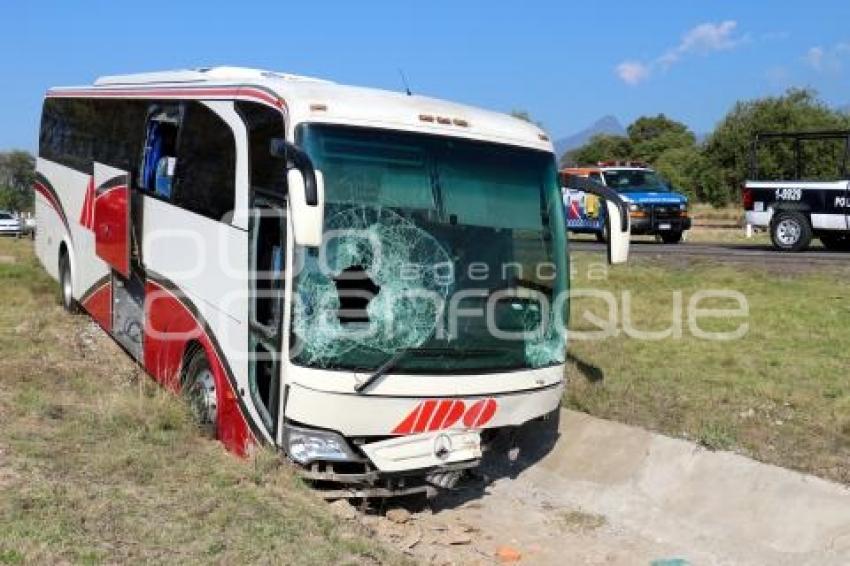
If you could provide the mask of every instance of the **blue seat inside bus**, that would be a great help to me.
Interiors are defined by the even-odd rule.
[[[177,133],[177,124],[170,121],[161,120],[155,117],[148,122],[140,183],[142,188],[153,191],[155,195],[167,199],[171,198],[175,150]]]

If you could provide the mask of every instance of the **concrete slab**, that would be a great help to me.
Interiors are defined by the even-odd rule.
[[[850,489],[842,485],[762,463],[732,453],[708,451],[692,443],[570,411],[561,411],[548,423],[534,423],[519,434],[520,460],[513,464],[505,457],[507,442],[487,453],[482,468],[488,478],[476,487],[445,494],[424,510],[416,511],[403,526],[384,519],[378,535],[427,563],[500,563],[499,554],[520,555],[520,562],[528,564],[584,564],[664,566],[713,565],[850,565]]]
[[[761,463],[729,452],[714,452],[685,441],[571,411],[561,411],[559,429],[560,437],[550,453],[519,475],[558,504],[599,514],[649,540],[681,549],[682,557],[694,562],[773,564],[850,564],[850,488],[804,474]],[[534,433],[524,436],[525,448],[534,451]]]

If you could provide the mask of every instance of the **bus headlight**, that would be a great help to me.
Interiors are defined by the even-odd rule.
[[[300,464],[305,465],[317,460],[338,462],[347,461],[355,461],[360,459],[351,449],[342,436],[333,432],[285,425],[284,434],[284,445],[291,459]]]
[[[640,209],[639,205],[635,204],[630,204],[629,206],[629,210],[632,212],[638,211]]]

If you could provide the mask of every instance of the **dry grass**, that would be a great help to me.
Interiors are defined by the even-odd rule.
[[[0,256],[14,259],[0,263],[0,418],[0,563],[128,563],[142,561],[160,563],[395,563],[401,559],[370,540],[367,533],[330,516],[327,507],[299,482],[276,455],[263,449],[251,460],[241,460],[225,452],[220,444],[202,437],[181,401],[157,387],[87,318],[65,316],[54,297],[55,283],[47,278],[33,260],[30,242],[0,239]]]
[[[574,363],[567,369],[572,378],[565,404],[596,415],[692,439],[712,448],[736,450],[764,461],[809,472],[850,484],[850,277],[848,266],[778,273],[748,266],[724,266],[696,260],[665,262],[634,255],[628,265],[610,269],[607,278],[587,278],[589,263],[600,264],[597,255],[574,254],[574,288],[593,288],[612,291],[622,311],[622,291],[632,292],[632,327],[657,330],[671,326],[673,291],[682,291],[685,309],[683,337],[646,341],[620,334],[602,341],[570,341],[569,348]],[[748,332],[744,338],[724,343],[696,338],[688,329],[686,305],[695,292],[706,289],[728,289],[743,292],[749,305]],[[572,302],[571,328],[589,330],[598,328],[583,317],[588,311],[607,318],[603,302],[587,298]],[[720,318],[702,325],[714,331],[732,331],[743,319]],[[710,306],[730,308],[734,305],[727,303]]]
[[[698,223],[706,223],[739,224],[743,221],[744,213],[740,205],[735,205],[723,207],[715,207],[711,205],[703,203],[697,203],[690,206],[690,214],[694,221]]]

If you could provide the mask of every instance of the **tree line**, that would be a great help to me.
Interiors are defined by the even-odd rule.
[[[649,163],[665,177],[674,187],[694,200],[720,206],[738,201],[741,186],[750,174],[750,149],[756,133],[822,130],[850,130],[850,114],[830,108],[818,96],[816,92],[808,89],[790,89],[782,95],[738,102],[704,140],[699,141],[688,127],[663,115],[640,117],[628,126],[626,136],[600,134],[595,136],[585,145],[565,153],[560,159],[563,166],[590,164],[610,160],[635,160]],[[802,145],[802,160],[805,166],[804,177],[814,179],[835,179],[847,165],[844,141],[831,140],[806,142]],[[759,146],[759,176],[774,179],[793,179],[795,174],[793,141],[781,140]]]
[[[35,179],[35,158],[27,151],[14,150],[6,152],[0,152],[0,210],[25,211],[32,211],[34,204],[33,184]]]

